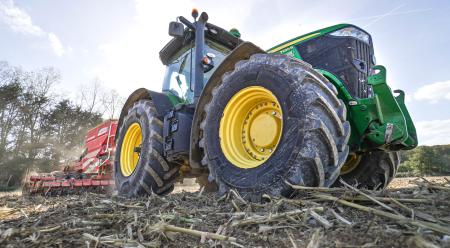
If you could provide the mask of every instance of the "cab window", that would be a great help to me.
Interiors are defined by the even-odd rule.
[[[193,84],[192,86],[193,76],[191,73],[194,69],[192,64],[194,60],[192,56],[195,52],[195,48],[191,46],[186,46],[175,55],[173,60],[167,67],[166,73],[163,85],[163,91],[168,92],[178,97],[182,102],[189,103],[193,103]],[[205,49],[205,54],[212,53],[215,57],[213,58],[214,64],[214,68],[203,75],[205,84],[218,66],[219,66],[230,51],[230,50],[218,44],[206,40]]]
[[[188,50],[183,52],[179,58],[175,60],[167,67],[163,91],[168,91],[179,98],[185,102],[192,98],[193,93],[190,89],[191,81],[191,49],[186,49]]]

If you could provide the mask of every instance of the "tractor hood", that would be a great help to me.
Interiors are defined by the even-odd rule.
[[[268,50],[269,53],[275,53],[280,51],[286,48],[306,41],[321,36],[346,28],[350,28],[351,27],[360,30],[366,34],[369,38],[369,42],[370,44],[372,43],[372,39],[369,33],[364,30],[361,28],[351,24],[339,24],[332,26],[321,29],[302,35],[289,40],[277,45],[273,47]]]

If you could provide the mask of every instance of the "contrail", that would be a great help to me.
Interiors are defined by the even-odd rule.
[[[408,14],[419,13],[429,11],[433,10],[431,9],[433,8],[429,8],[425,9],[417,9],[406,11],[404,11],[392,13],[388,16],[393,16],[404,15]],[[375,15],[371,16],[361,17],[356,18],[348,19],[348,21],[369,20],[371,20],[371,19],[383,17],[385,15]]]
[[[377,18],[370,22],[366,25],[363,27],[366,28],[381,20],[386,17],[391,15],[397,10],[403,7],[404,6],[406,5],[404,4],[402,4],[388,12],[382,15],[381,15]]]

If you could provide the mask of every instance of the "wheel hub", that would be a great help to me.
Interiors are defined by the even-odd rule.
[[[225,107],[220,126],[220,138],[222,151],[226,157],[231,163],[240,168],[254,168],[264,163],[271,155],[276,148],[280,140],[282,131],[282,112],[277,99],[270,91],[265,88],[258,86],[253,86],[241,90],[233,96]]]
[[[127,130],[123,139],[120,154],[120,168],[123,175],[127,177],[131,175],[134,171],[136,167],[139,160],[141,148],[142,138],[142,131],[140,125],[137,123],[132,123]]]
[[[361,160],[362,156],[355,153],[352,153],[348,155],[348,157],[346,161],[342,167],[340,173],[340,175],[344,175],[347,174],[355,169],[359,164]]]

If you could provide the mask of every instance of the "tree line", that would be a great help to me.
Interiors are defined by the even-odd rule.
[[[75,102],[67,97],[55,93],[57,85],[61,82],[61,75],[56,69],[49,67],[28,71],[0,60],[0,189],[16,188],[20,186],[25,173],[29,170],[48,172],[59,169],[59,165],[71,161],[79,155],[87,130],[102,122],[104,118],[115,118],[120,110],[123,100],[114,90],[105,90],[100,81],[96,79],[88,85],[81,86],[77,97],[79,101]]]
[[[398,171],[398,176],[429,176],[446,175],[450,175],[450,145],[437,145],[433,146],[420,146],[412,150],[406,151],[401,152],[401,159],[402,161]]]

